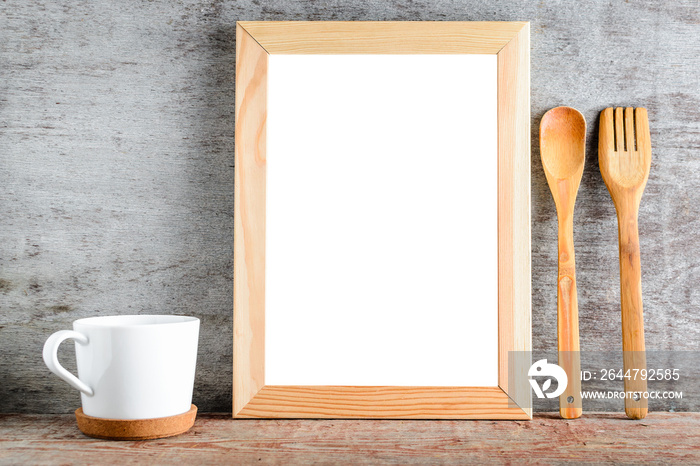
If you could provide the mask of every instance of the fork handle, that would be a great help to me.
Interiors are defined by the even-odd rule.
[[[625,411],[628,417],[634,419],[641,419],[645,417],[648,411],[648,402],[645,396],[647,391],[646,372],[646,361],[644,333],[640,254],[637,209],[630,212],[618,212],[619,253],[620,269],[621,303],[623,358],[625,401]],[[641,396],[637,401],[629,395],[640,392]],[[642,369],[645,373],[642,378]]]
[[[559,397],[560,413],[561,417],[567,419],[579,418],[582,414],[579,332],[577,290],[575,268],[575,257],[573,237],[573,215],[567,215],[559,219],[558,250],[557,324],[558,336],[558,363],[567,374],[568,382],[566,389]]]

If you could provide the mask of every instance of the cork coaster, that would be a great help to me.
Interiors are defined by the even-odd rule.
[[[131,420],[109,419],[97,418],[84,414],[82,408],[77,409],[75,413],[78,427],[84,434],[94,438],[116,440],[142,440],[169,437],[181,434],[188,431],[193,425],[196,417],[197,407],[192,403],[190,411],[178,415],[160,418]]]

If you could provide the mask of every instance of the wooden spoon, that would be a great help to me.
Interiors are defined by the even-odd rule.
[[[548,111],[542,118],[540,126],[540,145],[542,162],[547,180],[556,205],[558,221],[558,289],[557,312],[558,348],[558,363],[566,372],[568,379],[567,388],[560,397],[560,414],[563,418],[572,419],[580,417],[582,413],[581,394],[578,311],[573,234],[573,218],[574,206],[584,167],[586,126],[585,119],[581,113],[571,107],[558,107]]]

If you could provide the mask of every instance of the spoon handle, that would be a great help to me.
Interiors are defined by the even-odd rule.
[[[579,418],[582,414],[579,332],[577,291],[575,269],[575,258],[573,236],[573,215],[567,215],[559,221],[558,248],[559,257],[558,268],[557,322],[558,338],[558,363],[566,372],[568,380],[567,388],[559,398],[561,418],[570,419]]]
[[[632,419],[642,419],[648,414],[648,404],[646,396],[647,389],[646,374],[646,361],[644,331],[639,238],[638,231],[638,217],[636,208],[629,208],[618,212],[619,252],[621,296],[624,383],[625,395],[625,410],[628,417]],[[636,393],[641,394],[636,398],[631,395]]]

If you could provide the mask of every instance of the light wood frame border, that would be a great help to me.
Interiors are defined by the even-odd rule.
[[[234,270],[233,418],[383,418],[408,419],[532,419],[531,396],[525,367],[509,364],[509,354],[531,351],[530,187],[529,22],[249,22],[237,22],[236,39]],[[496,54],[498,63],[498,224],[499,266],[498,279],[499,358],[498,387],[437,387],[269,386],[264,383],[265,248],[267,65],[268,54]]]

